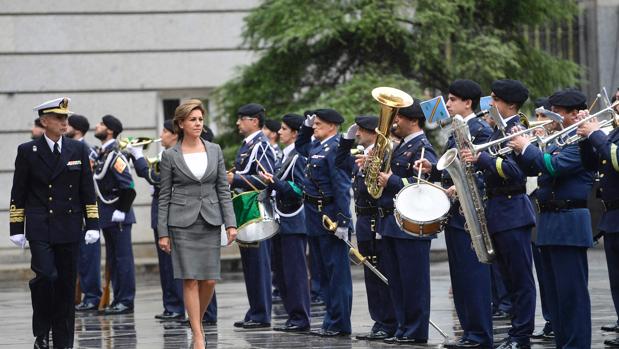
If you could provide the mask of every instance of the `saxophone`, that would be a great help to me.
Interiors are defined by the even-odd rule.
[[[372,90],[372,95],[381,105],[379,117],[378,126],[376,130],[377,134],[375,145],[367,159],[365,173],[366,173],[365,182],[368,192],[373,198],[377,199],[381,197],[384,188],[378,185],[378,177],[380,172],[388,172],[390,168],[390,163],[393,150],[393,146],[389,136],[394,119],[400,108],[408,107],[413,104],[413,98],[403,91],[389,87],[378,87]]]
[[[453,181],[457,191],[461,209],[465,220],[465,228],[470,234],[473,248],[479,261],[487,264],[491,263],[495,256],[495,252],[487,226],[482,198],[478,189],[475,176],[474,164],[465,164],[464,167],[458,158],[458,152],[463,149],[472,149],[472,143],[469,129],[467,124],[460,115],[456,115],[452,120],[453,133],[456,147],[449,150],[440,158],[437,164],[437,170],[447,170]]]

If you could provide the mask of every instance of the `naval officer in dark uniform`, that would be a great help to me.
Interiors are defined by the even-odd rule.
[[[36,276],[30,282],[33,312],[33,333],[36,338],[34,348],[49,348],[49,331],[53,334],[54,348],[73,348],[75,311],[73,307],[79,254],[79,242],[83,239],[88,245],[99,241],[98,213],[89,158],[89,149],[85,144],[62,136],[66,132],[69,98],[59,98],[42,104],[35,108],[45,129],[44,135],[38,139],[20,145],[17,152],[9,212],[10,241],[23,248],[29,241],[32,258],[31,267]],[[87,229],[85,235],[83,228],[84,223]]]

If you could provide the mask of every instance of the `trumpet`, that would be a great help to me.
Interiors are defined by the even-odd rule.
[[[495,157],[503,155],[510,153],[513,149],[509,147],[500,147],[501,144],[510,140],[515,137],[531,133],[533,136],[533,132],[538,129],[542,129],[545,130],[545,126],[553,122],[552,120],[545,120],[547,121],[536,122],[536,125],[526,129],[507,135],[505,137],[482,144],[474,145],[471,147],[474,154],[484,151],[488,150],[488,152],[491,156]],[[536,141],[538,141],[541,139],[535,135]],[[499,148],[495,147],[499,146]]]
[[[148,137],[128,137],[121,139],[118,141],[119,147],[121,150],[127,149],[125,148],[130,145],[133,146],[143,146],[145,150],[151,143],[156,143],[161,141],[161,138],[155,139]]]

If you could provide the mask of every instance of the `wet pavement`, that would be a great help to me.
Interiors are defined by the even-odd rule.
[[[234,321],[241,320],[248,306],[244,284],[240,274],[224,274],[224,280],[216,286],[219,306],[217,326],[205,327],[209,348],[387,348],[396,346],[381,343],[356,340],[355,335],[368,332],[372,324],[367,311],[367,301],[360,267],[353,266],[353,306],[352,315],[353,335],[349,338],[324,339],[308,335],[283,333],[270,330],[236,330],[232,325]],[[157,275],[139,275],[135,313],[130,315],[103,316],[78,314],[76,320],[75,348],[188,348],[191,343],[191,332],[187,326],[169,322],[160,322],[154,319],[154,315],[162,312],[161,299]],[[12,284],[5,283],[1,286],[0,299],[0,348],[32,348],[30,294],[26,283]],[[604,348],[603,341],[615,335],[601,332],[600,326],[617,320],[610,294],[607,272],[603,249],[597,248],[589,252],[590,290],[592,304],[593,348]],[[450,285],[447,261],[431,264],[432,297],[431,319],[450,336],[456,336],[461,333],[449,291]],[[431,327],[428,345],[417,345],[417,347],[442,348],[443,337]],[[497,343],[506,336],[509,324],[505,321],[494,322],[495,339]],[[274,304],[273,325],[281,324],[285,320],[281,304]],[[320,307],[313,307],[312,327],[319,327],[324,313]],[[554,343],[534,341],[531,348],[552,348]],[[543,326],[538,296],[536,328]]]

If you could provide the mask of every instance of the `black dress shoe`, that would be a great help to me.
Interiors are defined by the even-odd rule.
[[[43,335],[41,336],[37,336],[35,340],[34,347],[34,349],[49,349],[49,336],[47,335]]]
[[[456,340],[448,340],[443,343],[443,347],[446,348],[480,348],[481,344],[477,342],[462,337]]]
[[[309,327],[304,327],[296,325],[288,324],[284,324],[286,325],[273,327],[274,332],[275,331],[288,332],[305,332],[309,331]]]
[[[369,333],[364,335],[360,335],[356,336],[356,339],[361,340],[367,340],[371,341],[382,340],[391,336],[386,332],[382,330],[378,330],[380,331],[372,331]]]
[[[510,313],[500,310],[496,310],[498,311],[493,312],[492,317],[493,320],[508,320],[512,318],[512,316]]]
[[[384,343],[391,344],[396,344],[397,342],[397,337],[393,336],[392,337],[388,337],[384,339],[383,340]]]
[[[247,329],[266,328],[270,327],[272,325],[269,323],[264,323],[258,322],[251,320],[247,321],[246,321],[242,324],[242,328]],[[236,322],[235,325],[236,327]]]
[[[311,305],[314,306],[324,306],[325,304],[323,300],[319,297],[315,297],[311,298]]]
[[[616,339],[609,339],[604,341],[604,344],[609,347],[619,348],[619,338],[614,338]]]
[[[342,331],[338,331],[326,330],[321,328],[319,329],[310,331],[310,334],[313,335],[323,337],[342,337],[351,335],[349,334],[351,333],[340,332]]]
[[[417,339],[405,336],[403,337],[396,338],[396,341],[394,341],[398,344],[423,344],[427,343],[427,339]]]
[[[120,303],[117,304],[111,307],[105,309],[103,313],[105,315],[112,315],[129,314],[134,312],[133,306],[132,308],[121,303]]]
[[[551,323],[550,321],[547,321],[542,329],[538,331],[532,333],[531,338],[537,339],[550,340],[554,340],[554,334]]]
[[[612,324],[602,326],[601,329],[602,331],[613,332],[619,332],[619,321]]]
[[[82,302],[75,306],[75,311],[79,312],[94,311],[98,310],[98,306],[96,304],[90,303],[87,302],[87,303]]]
[[[497,347],[496,349],[530,349],[530,344],[519,343],[508,338]]]
[[[161,320],[165,321],[169,321],[180,320],[185,318],[185,314],[184,313],[180,313],[165,311],[161,314],[159,314],[155,315],[155,318]]]
[[[238,322],[234,322],[233,326],[239,328],[243,328],[243,323],[244,325],[245,321],[236,321]]]

